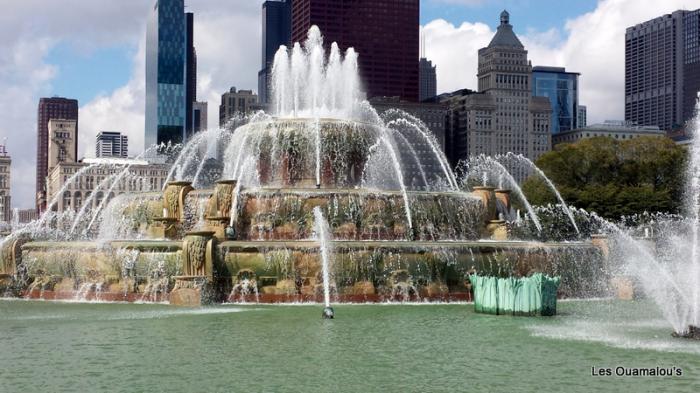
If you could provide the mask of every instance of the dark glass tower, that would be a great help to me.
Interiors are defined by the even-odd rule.
[[[260,103],[268,104],[268,91],[274,57],[275,54],[281,45],[289,45],[291,38],[291,6],[292,0],[283,0],[279,1],[265,1],[262,6],[262,52],[261,69],[258,74],[258,90]]]
[[[294,0],[292,7],[292,42],[303,42],[306,38],[308,29],[315,24],[321,29],[326,44],[337,42],[342,51],[352,46],[359,54],[359,65],[360,73],[368,98],[380,96],[390,97],[396,96],[406,101],[415,102],[419,97],[419,0]]]
[[[184,0],[157,0],[148,21],[146,49],[146,92],[145,135],[144,144],[146,148],[154,144],[171,142],[176,143],[182,142],[185,136],[186,112],[187,25],[184,10]]]
[[[436,85],[437,81],[436,76],[436,67],[431,61],[424,57],[421,57],[419,61],[420,78],[419,85],[419,101],[424,101],[433,98],[437,95]]]
[[[579,73],[570,72],[566,72],[565,68],[557,67],[535,66],[532,70],[532,92],[533,96],[547,97],[550,101],[552,106],[552,117],[551,130],[552,134],[575,129],[579,123],[578,118],[579,97],[578,82]]]
[[[627,28],[625,39],[625,120],[636,122],[640,125],[654,125],[668,131],[680,128],[693,116],[696,98],[700,85],[700,9],[692,11],[679,10]]]

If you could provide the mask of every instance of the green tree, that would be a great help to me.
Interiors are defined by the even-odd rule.
[[[536,163],[554,183],[567,203],[590,211],[594,211],[603,217],[615,219],[621,216],[641,213],[645,211],[654,212],[680,213],[682,205],[687,155],[686,149],[677,145],[670,139],[657,137],[641,137],[622,141],[607,137],[598,137],[581,140],[576,143],[559,145],[556,149],[541,156]],[[523,185],[523,190],[532,204],[541,205],[555,202],[554,196],[541,179],[532,175]]]

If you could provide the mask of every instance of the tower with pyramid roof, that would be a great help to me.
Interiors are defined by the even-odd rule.
[[[489,151],[483,152],[491,155],[511,152],[524,155],[533,160],[551,149],[550,125],[551,121],[551,104],[545,97],[532,97],[532,66],[528,58],[528,53],[514,32],[509,13],[504,10],[500,15],[500,23],[494,36],[488,45],[478,51],[478,91],[490,97],[494,103],[493,118],[490,131],[490,143],[480,143]]]
[[[528,52],[514,32],[509,13],[504,10],[500,15],[500,23],[494,36],[488,45],[478,51],[478,91],[465,94],[455,94],[442,100],[450,105],[451,113],[450,145],[454,146],[454,152],[448,152],[453,163],[482,154],[493,156],[510,152],[523,155],[533,160],[551,149],[551,102],[545,97],[533,97],[531,88],[532,78],[532,67],[527,56]],[[522,180],[527,175],[516,170],[514,174],[517,180]]]

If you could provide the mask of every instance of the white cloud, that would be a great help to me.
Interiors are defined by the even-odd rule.
[[[227,10],[221,10],[221,3],[209,0],[203,4],[193,3],[192,9],[195,14],[195,28],[194,35],[198,64],[198,101],[208,101],[208,124],[210,128],[218,127],[218,108],[222,94],[234,85],[239,89],[251,89],[257,92],[257,73],[261,66],[261,1],[239,0]]]
[[[139,49],[134,58],[134,64],[132,77],[128,84],[115,90],[110,94],[97,97],[80,108],[79,119],[80,124],[79,147],[79,157],[95,157],[95,136],[100,131],[119,131],[128,136],[129,140],[129,151],[132,156],[138,155],[143,150],[145,117],[144,113],[145,101],[145,30],[139,45]]]
[[[568,71],[580,72],[580,103],[588,106],[589,122],[624,118],[624,44],[625,28],[685,7],[688,0],[668,0],[664,1],[644,0],[604,0],[599,2],[595,10],[567,21],[566,26],[567,37],[562,39],[560,32],[555,29],[544,32],[529,31],[519,37],[528,51],[533,65],[565,66]],[[476,89],[477,57],[478,49],[487,45],[495,32],[481,23],[464,23],[458,27],[443,20],[434,20],[423,27],[427,45],[426,55],[437,65],[439,93],[464,88]],[[498,15],[494,15],[494,24],[498,19]]]

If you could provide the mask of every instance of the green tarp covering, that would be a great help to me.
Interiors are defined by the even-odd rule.
[[[474,292],[474,303],[476,312],[503,315],[525,315],[530,316],[537,315],[550,316],[556,314],[557,289],[560,282],[560,277],[550,277],[537,272],[529,277],[516,278],[512,277],[502,278],[474,275],[470,277]]]

